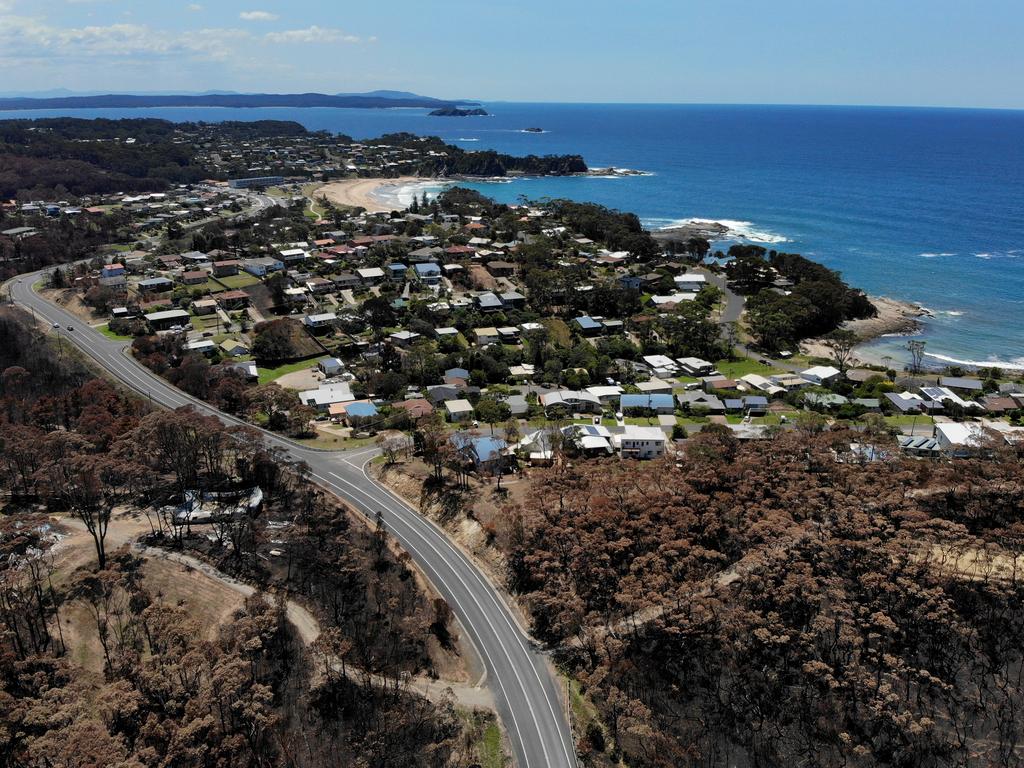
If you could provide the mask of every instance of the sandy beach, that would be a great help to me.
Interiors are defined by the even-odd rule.
[[[918,305],[885,297],[869,297],[878,310],[877,317],[845,322],[842,327],[857,334],[863,344],[885,335],[896,334],[912,334],[920,328],[921,318],[928,315]],[[811,356],[827,358],[832,354],[820,339],[808,339],[801,343],[801,350]],[[881,361],[857,347],[854,354],[858,361],[865,364],[877,364]]]
[[[418,183],[429,183],[437,180],[426,178],[405,176],[394,178],[369,178],[349,179],[333,182],[318,188],[313,194],[314,199],[325,197],[335,205],[343,207],[361,207],[370,212],[388,212],[401,209],[397,202],[389,198],[388,193],[396,191],[401,187]]]

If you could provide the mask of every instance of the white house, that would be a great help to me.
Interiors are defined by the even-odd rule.
[[[699,377],[710,375],[714,372],[715,368],[713,363],[696,357],[685,357],[683,358],[678,358],[677,362],[684,373],[690,376]]]
[[[697,273],[688,273],[674,276],[674,283],[676,288],[682,292],[699,292],[707,283],[707,279],[705,275]]]
[[[841,374],[839,370],[831,366],[815,366],[801,372],[800,376],[813,384],[825,386],[828,386],[837,381]]]
[[[627,424],[622,434],[614,435],[613,442],[623,458],[650,459],[662,456],[665,452],[666,435],[659,427],[646,427]]]
[[[348,382],[338,382],[328,384],[321,384],[319,388],[299,392],[299,398],[302,403],[313,407],[322,412],[327,412],[331,405],[353,401],[354,399]]]
[[[471,403],[465,399],[446,400],[444,404],[449,417],[450,421],[455,422],[468,420],[472,417],[474,408]]]
[[[784,393],[786,390],[782,387],[775,384],[768,379],[757,374],[748,374],[741,377],[740,381],[755,390],[763,392],[771,396]]]
[[[955,455],[968,453],[972,449],[977,448],[985,444],[986,438],[984,431],[979,425],[951,422],[943,422],[934,424],[934,437],[941,451]]]

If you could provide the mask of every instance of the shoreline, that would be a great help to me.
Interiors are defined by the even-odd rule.
[[[363,208],[370,213],[388,213],[402,210],[406,207],[395,196],[399,189],[412,185],[440,183],[437,179],[424,177],[405,176],[390,178],[364,178],[346,179],[330,182],[319,187],[310,195],[314,200],[325,196],[331,203],[340,207]]]
[[[911,337],[918,334],[923,328],[923,319],[931,316],[930,312],[923,307],[915,303],[882,296],[868,296],[878,311],[876,317],[847,321],[840,328],[852,331],[858,335],[859,340],[853,352],[853,359],[860,364],[882,365],[885,355],[875,354],[864,348],[884,337],[891,336],[902,336]],[[810,356],[827,358],[832,355],[821,338],[805,339],[800,345],[802,351]]]

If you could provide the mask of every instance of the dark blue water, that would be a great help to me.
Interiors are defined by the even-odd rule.
[[[293,119],[312,129],[328,129],[364,139],[399,130],[438,135],[467,149],[488,147],[515,154],[581,153],[591,166],[614,166],[650,171],[650,177],[534,179],[476,186],[501,201],[563,195],[636,212],[652,227],[690,218],[729,220],[755,240],[772,247],[803,253],[843,272],[849,281],[871,292],[920,302],[937,313],[923,334],[929,352],[958,360],[1024,362],[1024,111],[678,105],[569,105],[500,103],[486,106],[492,117],[434,119],[421,110],[221,109],[82,110],[66,113],[86,117],[157,116],[176,120]],[[905,340],[891,338],[879,346],[898,357]],[[0,113],[0,117],[42,117],[54,112]],[[525,127],[544,127],[545,134],[522,133]]]

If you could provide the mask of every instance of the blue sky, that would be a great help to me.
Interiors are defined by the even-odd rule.
[[[1019,0],[635,0],[429,0],[378,2],[340,0],[198,0],[0,0],[0,89],[28,91],[62,88],[93,91],[204,90],[344,92],[384,88],[410,90],[438,97],[530,101],[802,103],[1024,107],[1024,4]]]

